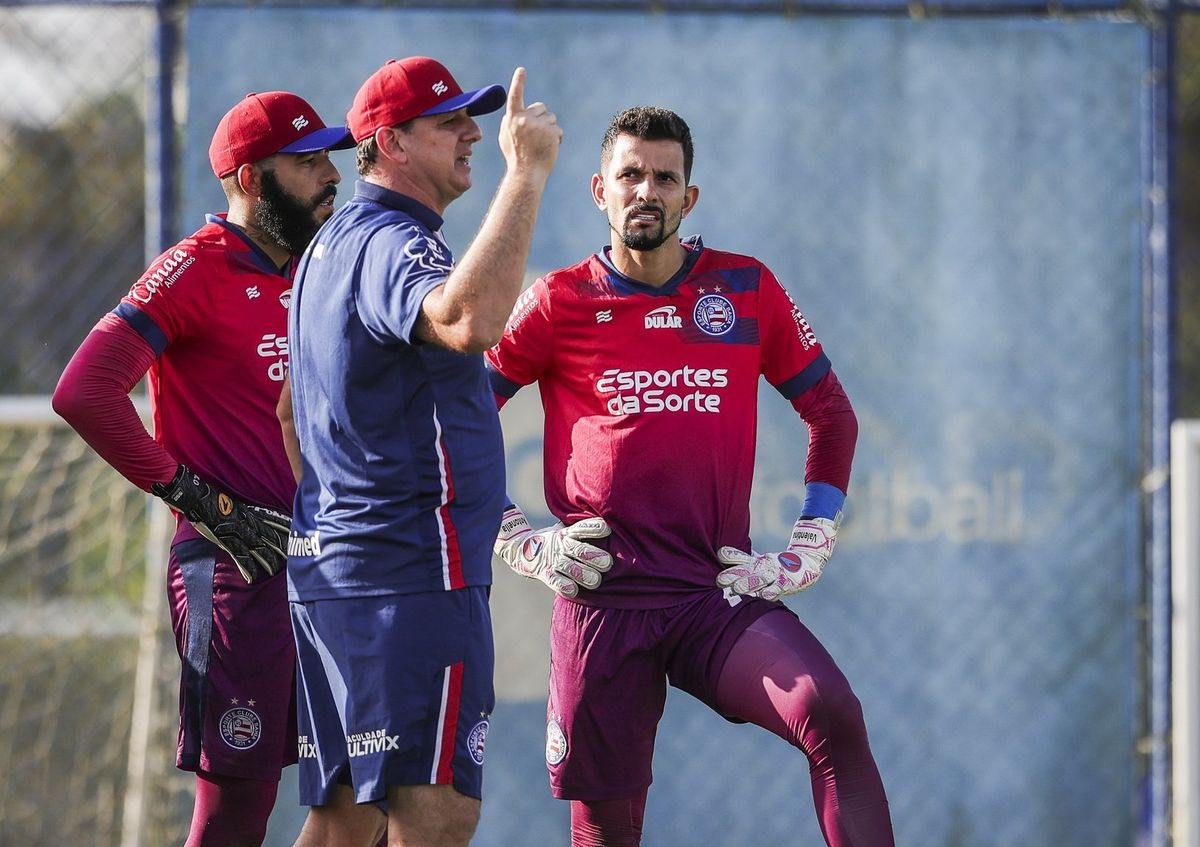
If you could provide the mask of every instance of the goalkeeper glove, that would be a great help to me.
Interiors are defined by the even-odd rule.
[[[290,516],[273,510],[239,501],[225,491],[206,481],[181,464],[170,483],[154,483],[151,487],[152,492],[189,520],[202,535],[229,553],[247,583],[253,583],[260,568],[272,576],[285,567],[287,558],[287,542],[290,529]]]
[[[602,574],[612,567],[612,559],[609,553],[582,540],[606,537],[612,533],[604,519],[599,517],[587,518],[567,527],[560,523],[537,531],[533,530],[521,509],[514,505],[505,511],[493,551],[521,576],[538,579],[562,597],[576,597],[580,586],[594,590],[600,583]]]
[[[783,552],[762,554],[753,551],[746,553],[734,547],[721,547],[717,557],[727,567],[716,576],[717,586],[730,589],[734,594],[775,600],[782,596],[797,593],[811,587],[821,575],[824,567],[834,548],[841,516],[840,511],[835,519],[802,517],[795,522],[788,547]]]

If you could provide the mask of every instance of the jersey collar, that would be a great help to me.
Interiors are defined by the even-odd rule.
[[[292,269],[297,260],[295,256],[290,257],[282,268],[276,265],[273,259],[255,243],[241,227],[227,220],[226,213],[220,214],[206,214],[206,223],[219,225],[247,245],[250,250],[255,261],[264,272],[290,278]]]
[[[444,220],[438,213],[411,197],[391,190],[379,185],[360,179],[355,182],[355,198],[361,198],[393,208],[408,215],[430,230],[436,232],[442,227]]]
[[[614,287],[621,293],[641,293],[655,295],[671,295],[687,277],[698,260],[704,249],[701,236],[697,234],[681,240],[681,244],[687,252],[683,263],[676,273],[663,285],[659,287],[650,286],[627,276],[618,271],[612,262],[610,254],[611,245],[607,246],[595,255],[609,272],[610,279]]]

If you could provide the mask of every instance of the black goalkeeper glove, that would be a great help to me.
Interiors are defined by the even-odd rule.
[[[175,475],[168,484],[155,483],[150,487],[153,493],[164,500],[170,507],[184,515],[202,535],[228,552],[248,583],[254,582],[260,568],[272,576],[286,566],[290,516],[273,510],[239,501],[223,490],[199,477],[181,463]]]

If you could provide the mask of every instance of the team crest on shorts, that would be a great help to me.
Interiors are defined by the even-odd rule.
[[[548,722],[546,732],[546,761],[548,765],[556,765],[563,761],[567,753],[568,747],[567,740],[557,720],[552,718]]]
[[[733,328],[736,318],[735,312],[732,302],[722,295],[712,294],[701,297],[694,306],[693,317],[695,323],[705,333],[714,336],[723,335]]]
[[[471,730],[468,736],[467,744],[468,750],[473,761],[478,765],[482,765],[484,761],[486,740],[489,729],[489,721],[485,719],[477,723]]]
[[[257,743],[261,736],[261,721],[259,717],[253,710],[243,707],[230,708],[221,718],[219,725],[222,738],[229,746],[241,750],[252,748]]]

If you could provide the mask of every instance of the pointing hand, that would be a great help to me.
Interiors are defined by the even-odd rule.
[[[556,116],[540,100],[529,105],[524,105],[526,69],[518,66],[515,71],[509,88],[505,114],[500,127],[499,142],[509,168],[514,171],[525,170],[544,177],[548,176],[555,163],[564,133],[557,123]]]

